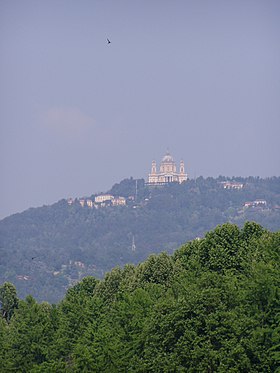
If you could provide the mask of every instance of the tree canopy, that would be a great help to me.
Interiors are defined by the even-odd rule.
[[[280,232],[270,232],[254,222],[246,222],[243,227],[228,223],[217,227],[202,238],[193,240],[185,244],[171,255],[164,253],[150,256],[141,264],[118,267],[107,273],[102,281],[88,276],[68,290],[63,300],[54,307],[45,302],[39,304],[30,296],[18,301],[14,286],[10,284],[1,285],[0,354],[0,364],[3,372],[212,372],[279,372],[280,360]],[[13,311],[6,317],[8,309]],[[7,298],[13,301],[3,302]]]

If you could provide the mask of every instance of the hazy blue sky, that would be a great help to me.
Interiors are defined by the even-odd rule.
[[[204,0],[110,0],[44,0],[0,0],[0,165],[1,169],[0,196],[0,218],[24,209],[51,203],[70,196],[77,197],[108,190],[112,185],[126,177],[146,178],[154,158],[158,163],[168,148],[176,160],[184,159],[189,176],[280,176],[280,1],[260,0]]]

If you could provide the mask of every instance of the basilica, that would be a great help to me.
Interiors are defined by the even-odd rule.
[[[160,164],[159,173],[157,170],[156,162],[152,160],[152,165],[151,172],[148,176],[148,180],[147,185],[153,186],[162,185],[175,182],[181,183],[187,180],[189,178],[185,172],[184,163],[181,159],[180,163],[179,172],[176,171],[176,165],[172,156],[168,151],[163,158]]]

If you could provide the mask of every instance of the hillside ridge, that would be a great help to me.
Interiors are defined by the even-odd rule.
[[[201,177],[181,184],[174,183],[161,187],[147,188],[143,179],[124,179],[103,194],[125,198],[125,205],[112,204],[112,200],[105,201],[104,205],[81,205],[80,200],[93,200],[102,193],[76,199],[70,206],[66,198],[52,205],[29,209],[21,213],[13,215],[0,221],[0,283],[9,281],[15,284],[21,297],[31,294],[37,299],[55,302],[62,298],[68,288],[89,274],[101,279],[107,271],[118,265],[123,266],[127,263],[135,264],[143,260],[150,254],[164,251],[171,253],[183,243],[198,237],[204,237],[205,233],[220,224],[231,222],[241,226],[248,220],[253,220],[272,231],[280,230],[280,177],[275,177],[266,179],[256,178],[205,178]]]

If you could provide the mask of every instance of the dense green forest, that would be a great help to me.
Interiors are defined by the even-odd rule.
[[[195,180],[189,180],[182,184],[170,184],[164,187],[150,188],[146,186],[143,179],[126,179],[115,185],[106,193],[127,198],[126,206],[115,206],[107,205],[103,208],[82,207],[77,199],[71,206],[64,199],[50,206],[32,208],[22,213],[13,215],[0,221],[0,284],[6,281],[15,283],[20,299],[30,294],[38,301],[57,302],[63,298],[67,289],[76,282],[89,275],[101,278],[116,265],[123,266],[128,263],[136,264],[146,259],[150,254],[165,251],[170,254],[182,244],[197,237],[203,238],[205,233],[220,224],[228,222],[234,223],[241,227],[245,221],[255,221],[271,231],[280,230],[280,177],[263,179],[250,177],[246,178],[230,178],[220,177],[216,179],[199,177]],[[224,188],[222,182],[227,180],[241,183],[245,186],[240,190]],[[246,202],[252,202],[256,200],[265,200],[265,204],[245,206]],[[84,197],[94,199],[95,195]]]
[[[88,276],[68,290],[63,300],[54,306],[46,302],[39,303],[30,295],[24,300],[19,300],[14,284],[4,283],[0,288],[1,317],[0,322],[0,360],[1,372],[174,372],[266,372],[280,372],[280,232],[270,232],[254,222],[246,222],[242,228],[230,223],[218,226],[202,239],[195,239],[185,244],[171,255],[164,253],[150,256],[140,264],[114,268],[101,280]]]

